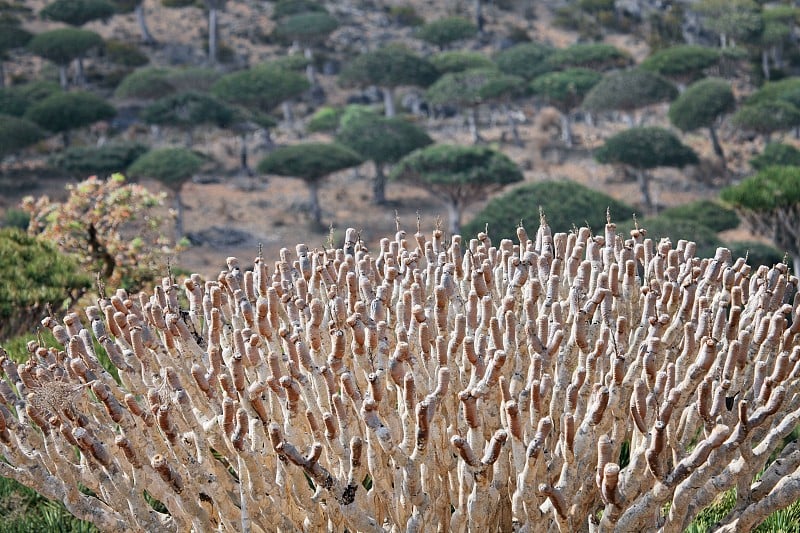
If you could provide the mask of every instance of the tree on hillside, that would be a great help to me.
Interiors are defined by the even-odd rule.
[[[394,92],[397,87],[404,86],[417,86],[426,87],[436,80],[438,73],[433,65],[427,60],[419,56],[404,46],[393,44],[359,55],[344,68],[340,76],[340,81],[346,85],[367,86],[374,85],[380,87],[384,94],[385,113],[388,118],[395,115]]]
[[[147,24],[144,6],[144,0],[112,0],[114,6],[118,12],[125,13],[134,12],[140,31],[143,43],[149,45],[155,45],[157,42],[151,33]]]
[[[640,69],[630,69],[607,73],[589,92],[584,99],[583,107],[591,112],[618,111],[625,112],[629,123],[633,123],[631,113],[640,108],[657,103],[674,99],[679,94],[674,85],[660,75]]]
[[[602,78],[602,74],[592,70],[581,68],[575,68],[561,71],[546,73],[534,79],[530,85],[532,92],[557,109],[562,113],[561,132],[562,139],[567,147],[571,147],[573,143],[571,128],[571,120],[570,115],[573,110],[580,106],[585,96]]]
[[[273,11],[273,18],[277,20],[286,17],[303,13],[318,12],[328,13],[323,5],[312,0],[279,0],[274,4]]]
[[[690,9],[700,15],[701,24],[712,33],[718,35],[721,47],[735,46],[738,41],[747,41],[758,35],[762,29],[761,8],[758,3],[753,0],[700,0],[690,5]]]
[[[218,30],[218,20],[219,12],[224,10],[227,0],[204,0],[201,6],[194,0],[162,0],[162,4],[167,7],[180,9],[192,6],[197,7],[204,7],[207,14],[207,25],[208,61],[212,65],[217,64],[218,46],[219,37]]]
[[[0,114],[0,160],[38,141],[44,137],[44,132],[33,122],[26,119],[13,116]]]
[[[633,169],[642,194],[643,203],[650,209],[654,207],[649,189],[650,179],[649,170],[659,167],[672,167],[681,168],[698,162],[697,156],[693,150],[680,142],[678,138],[668,130],[657,127],[639,127],[626,130],[615,135],[606,140],[605,144],[595,152],[595,158],[598,162],[606,164],[619,164]]]
[[[569,68],[585,68],[600,71],[625,67],[633,63],[630,55],[611,45],[599,43],[580,43],[561,49],[556,49],[546,59],[552,70],[561,70]]]
[[[36,34],[28,44],[28,48],[35,54],[53,62],[59,67],[59,77],[62,88],[66,90],[68,85],[67,74],[67,68],[72,60],[77,60],[78,66],[77,80],[79,84],[84,81],[82,59],[89,50],[103,46],[103,38],[95,32],[74,28],[61,28]]]
[[[800,110],[795,105],[783,100],[775,100],[746,105],[737,111],[732,118],[733,124],[744,130],[763,135],[764,139],[768,143],[772,134],[776,132],[789,130],[800,126]]]
[[[725,160],[724,152],[719,142],[716,130],[722,117],[734,110],[736,104],[734,95],[728,82],[718,78],[708,78],[697,82],[692,85],[673,102],[668,113],[671,122],[683,131],[691,131],[701,128],[708,128],[714,151],[724,164]]]
[[[721,193],[722,200],[733,206],[754,232],[768,238],[780,249],[792,256],[794,274],[800,272],[800,206],[800,167],[792,166],[769,167],[746,179],[737,185],[726,188]]]
[[[186,91],[161,98],[152,103],[143,110],[141,114],[142,119],[149,124],[178,127],[183,130],[186,135],[186,148],[191,148],[193,141],[193,129],[203,124],[214,125],[221,128],[227,127],[234,121],[235,113],[231,108],[216,98],[206,94],[190,91]]]
[[[784,49],[793,46],[796,39],[795,32],[800,21],[800,10],[797,6],[779,5],[762,9],[763,28],[759,40],[761,51],[762,72],[766,80],[770,80],[772,76],[771,64],[778,69],[782,69],[784,65]]]
[[[416,36],[422,40],[439,47],[440,50],[445,50],[447,46],[455,42],[467,39],[475,36],[479,29],[471,22],[464,18],[455,16],[435,20],[425,24],[417,30]]]
[[[453,234],[459,234],[463,209],[470,204],[486,198],[488,194],[509,184],[522,181],[523,177],[522,173],[515,163],[505,155],[487,147],[439,144],[426,147],[415,151],[403,158],[392,170],[390,178],[423,188],[443,203],[447,210],[449,221],[449,231]]]
[[[373,203],[380,205],[386,203],[385,189],[386,185],[385,165],[398,162],[402,157],[415,150],[431,144],[432,140],[425,131],[415,124],[403,118],[397,117],[387,118],[370,111],[360,111],[349,117],[346,113],[336,137],[338,142],[356,152],[365,160],[372,161],[375,167],[375,178],[373,188]]]
[[[777,81],[773,81],[766,83],[748,97],[745,102],[746,105],[754,105],[779,100],[787,102],[800,108],[800,77],[788,77]]]
[[[359,165],[362,161],[361,157],[350,149],[338,144],[312,143],[304,143],[277,148],[258,163],[258,171],[267,174],[298,178],[306,183],[309,193],[309,210],[313,227],[317,230],[323,229],[322,220],[322,211],[319,200],[319,190],[322,179],[335,172]]]
[[[429,87],[426,93],[426,98],[432,105],[453,105],[465,112],[473,142],[477,143],[483,140],[478,130],[478,106],[484,103],[501,102],[507,105],[511,99],[525,93],[525,83],[522,78],[505,74],[496,69],[474,69],[446,74]],[[519,136],[516,132],[516,126],[512,119],[511,125],[513,129],[512,134],[519,144]]]
[[[289,41],[304,48],[304,56],[307,61],[306,70],[309,83],[313,86],[317,86],[314,57],[314,49],[322,44],[334,30],[338,29],[339,23],[337,19],[325,12],[307,12],[292,15],[280,20],[276,28],[275,33],[278,37]]]
[[[84,127],[99,121],[112,118],[116,113],[114,107],[101,98],[86,92],[61,92],[53,94],[41,101],[31,106],[25,113],[26,118],[34,122],[44,129],[54,133],[61,133],[65,146],[69,146],[69,132],[74,129]]]
[[[98,147],[94,146],[79,146],[71,147],[49,158],[48,164],[65,172],[77,179],[83,179],[88,176],[96,175],[101,177],[105,177],[128,167],[139,157],[148,151],[148,147],[140,143],[120,141],[110,142]]]
[[[607,220],[607,212],[610,212],[612,219],[618,222],[626,220],[633,214],[634,208],[601,192],[593,190],[574,181],[545,181],[525,184],[513,188],[501,195],[494,198],[465,225],[463,231],[464,235],[474,235],[488,227],[488,233],[495,242],[505,238],[516,240],[516,229],[522,222],[531,233],[539,224],[539,207],[546,217],[548,224],[553,232],[567,232],[576,227],[587,225],[597,232],[602,232]]]
[[[115,14],[115,8],[113,4],[106,0],[56,0],[43,8],[40,13],[42,17],[51,20],[65,23],[72,26],[79,27],[89,22],[96,20],[107,20]]]
[[[175,87],[168,81],[169,70],[161,67],[144,67],[135,70],[123,78],[115,90],[114,96],[117,98],[128,99],[141,99],[148,100],[166,96],[175,92]]]
[[[0,88],[5,87],[5,75],[4,62],[9,60],[8,53],[13,50],[25,47],[33,36],[30,32],[16,25],[0,24]]]
[[[506,74],[519,76],[527,80],[531,80],[536,77],[552,70],[552,66],[548,63],[547,58],[554,53],[554,49],[541,43],[528,42],[518,44],[499,53],[495,56],[494,60],[499,69]]]
[[[720,51],[711,47],[696,45],[678,45],[656,51],[642,62],[639,66],[641,69],[657,73],[680,84],[690,83],[702,77],[705,70],[719,63],[720,59]]]
[[[147,152],[135,160],[127,170],[131,178],[151,178],[160,182],[174,193],[174,202],[176,214],[176,242],[183,238],[184,234],[183,225],[183,215],[184,207],[180,192],[185,182],[189,181],[200,169],[205,160],[190,150],[183,148],[162,148]]]
[[[450,51],[440,52],[430,57],[430,61],[437,70],[443,74],[453,72],[461,72],[467,70],[478,68],[495,68],[495,64],[486,56],[478,52],[456,50],[458,51]]]
[[[755,171],[763,170],[771,166],[796,166],[800,167],[800,150],[791,145],[780,143],[768,143],[765,147],[762,153],[754,157],[750,160],[750,164]]]
[[[46,98],[52,94],[61,91],[60,87],[57,83],[43,80],[39,80],[4,88],[0,88],[0,114],[22,117],[30,106]]]

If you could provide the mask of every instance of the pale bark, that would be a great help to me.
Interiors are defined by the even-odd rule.
[[[142,42],[149,45],[157,44],[157,42],[149,30],[146,19],[146,15],[144,7],[144,0],[135,7],[135,13],[142,37]]]

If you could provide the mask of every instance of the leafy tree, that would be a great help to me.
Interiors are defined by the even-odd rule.
[[[95,20],[106,20],[115,14],[115,8],[113,4],[106,0],[56,0],[43,8],[40,13],[43,17],[47,19],[65,23],[72,26],[78,27]]]
[[[280,0],[273,6],[273,18],[277,20],[286,17],[303,13],[317,12],[328,13],[324,6],[319,3],[312,0]]]
[[[721,47],[726,48],[729,44],[735,45],[737,41],[748,41],[758,35],[762,29],[761,9],[758,3],[752,0],[701,0],[691,5],[691,9],[700,15],[702,25],[710,31],[718,35]]]
[[[276,149],[259,162],[258,167],[259,172],[302,179],[308,187],[309,195],[311,222],[317,230],[322,228],[322,213],[319,198],[319,189],[321,180],[331,174],[360,164],[362,160],[355,152],[339,144],[311,143],[301,143]]]
[[[494,63],[487,57],[483,54],[477,52],[467,51],[445,51],[433,55],[430,60],[434,67],[441,73],[460,72],[477,68],[491,68],[495,67]]]
[[[692,222],[696,224],[705,226],[716,232],[721,232],[737,228],[740,223],[740,219],[734,210],[728,208],[716,201],[708,200],[698,200],[692,202],[669,208],[659,213],[659,217],[677,219]]]
[[[567,232],[576,227],[587,225],[597,232],[602,232],[606,221],[607,209],[614,220],[620,221],[628,219],[634,211],[633,207],[620,202],[605,194],[572,181],[548,181],[524,184],[494,198],[464,226],[463,234],[468,235],[475,235],[488,225],[488,231],[493,240],[508,239],[516,240],[516,229],[521,222],[531,231],[539,225],[539,207],[547,218],[547,222],[553,232]]]
[[[142,52],[137,46],[119,40],[113,39],[105,42],[105,54],[108,59],[115,64],[130,67],[139,67],[149,63],[149,59],[147,55]]]
[[[547,58],[547,62],[553,70],[581,67],[600,71],[624,67],[630,64],[632,60],[630,55],[611,45],[599,43],[580,43],[561,49],[556,49]]]
[[[766,83],[746,99],[746,105],[753,105],[771,102],[777,100],[785,101],[800,108],[800,77],[790,77],[780,80]]]
[[[112,118],[116,113],[115,108],[101,98],[86,92],[60,92],[53,94],[41,101],[31,106],[25,113],[26,118],[36,123],[43,128],[54,133],[61,133],[66,147],[69,143],[69,131],[100,121]]]
[[[570,117],[571,111],[580,105],[586,95],[601,79],[602,75],[596,71],[582,68],[574,68],[561,71],[546,73],[534,79],[530,85],[531,91],[549,104],[554,106],[562,112],[562,122],[561,131],[562,139],[568,147],[572,146],[571,122]]]
[[[184,208],[180,193],[183,184],[194,176],[200,169],[204,162],[202,158],[190,150],[183,148],[162,148],[149,151],[137,158],[128,168],[129,175],[134,178],[151,178],[160,182],[174,193],[174,201],[176,213],[176,242],[184,237],[183,225],[183,212]]]
[[[68,198],[63,202],[52,202],[46,195],[38,198],[26,197],[23,201],[23,209],[31,215],[30,231],[55,244],[61,253],[76,257],[84,272],[99,276],[110,286],[123,286],[130,290],[137,290],[156,279],[160,279],[165,269],[166,258],[174,253],[174,247],[162,233],[165,224],[159,208],[164,196],[153,195],[141,185],[127,183],[121,174],[115,174],[107,180],[92,177],[77,184],[67,186]]]
[[[313,56],[314,48],[324,42],[332,32],[338,28],[339,24],[337,19],[325,12],[308,12],[291,15],[281,21],[274,32],[280,38],[299,43],[305,48],[305,57],[308,62],[306,66],[308,79],[312,85],[317,85]]]
[[[719,63],[720,59],[719,50],[705,46],[695,45],[678,45],[656,51],[642,62],[639,67],[644,70],[651,71],[681,83],[691,82],[703,76],[705,70]]]
[[[419,56],[404,46],[393,44],[359,55],[344,68],[340,76],[340,81],[346,85],[368,86],[373,85],[381,87],[384,92],[385,113],[387,117],[395,116],[394,91],[396,87],[411,85],[426,87],[436,80],[438,73],[434,66],[427,60]]]
[[[36,142],[44,137],[44,132],[34,123],[26,119],[13,116],[0,114],[0,160],[6,156],[14,153]]]
[[[721,198],[735,209],[754,232],[770,240],[781,250],[792,256],[794,272],[800,272],[800,226],[797,222],[800,218],[800,167],[792,166],[773,166],[765,169],[737,184],[721,191]]]
[[[736,105],[735,98],[729,83],[719,78],[708,78],[694,83],[671,104],[669,111],[669,117],[672,124],[684,131],[691,131],[701,128],[708,128],[714,151],[724,163],[725,159],[724,152],[719,142],[716,130],[721,119],[724,115],[733,111]]]
[[[115,97],[126,99],[153,99],[170,94],[175,93],[175,87],[168,81],[169,70],[159,67],[144,67],[136,70],[127,75],[120,83],[115,90]]]
[[[107,176],[125,169],[148,150],[147,146],[134,142],[113,142],[97,147],[71,147],[49,158],[49,165],[62,170],[77,178],[82,179],[92,175]]]
[[[800,166],[800,150],[791,145],[780,143],[768,143],[765,147],[762,153],[756,156],[750,160],[750,165],[756,170],[763,170],[771,166]]]
[[[58,84],[50,81],[35,81],[0,89],[0,114],[16,116],[23,116],[29,107],[34,104],[61,90]]]
[[[184,91],[209,92],[214,83],[221,77],[221,73],[213,68],[199,67],[186,67],[184,68],[175,68],[167,70],[165,76],[168,83],[174,87],[175,91],[179,92]]]
[[[193,144],[192,135],[192,130],[199,125],[208,124],[223,128],[228,126],[234,121],[235,115],[234,110],[213,96],[191,91],[166,96],[152,103],[143,110],[141,116],[145,123],[179,127],[185,131],[187,138],[187,148]]]
[[[697,156],[692,149],[682,144],[674,134],[665,129],[657,127],[638,127],[623,131],[607,139],[604,145],[595,152],[595,158],[598,162],[606,164],[621,164],[633,169],[637,178],[645,205],[649,208],[653,207],[649,189],[650,177],[647,171],[659,167],[675,167],[679,168],[699,162]]]
[[[793,46],[794,35],[797,25],[800,20],[800,9],[794,6],[784,5],[763,8],[762,13],[763,28],[759,40],[761,50],[762,70],[765,79],[769,80],[772,76],[770,63],[772,62],[776,68],[781,69],[784,65],[784,48]]]
[[[487,147],[438,144],[417,150],[406,156],[396,165],[390,174],[390,178],[421,187],[443,202],[448,212],[450,233],[455,234],[460,233],[460,222],[463,210],[467,205],[483,199],[491,192],[511,183],[522,181],[523,177],[522,173],[515,163],[505,155]]]
[[[2,228],[0,232],[0,267],[3,273],[3,282],[0,286],[0,340],[5,340],[31,330],[45,316],[52,312],[61,315],[91,286],[92,280],[78,269],[78,265],[73,258],[63,255],[49,241],[31,236],[16,228]]]
[[[639,108],[657,103],[674,99],[678,93],[677,89],[667,80],[658,74],[639,69],[632,69],[628,70],[614,71],[607,74],[589,91],[584,100],[583,107],[591,112],[614,111],[619,111],[630,113]]]
[[[5,87],[5,72],[3,62],[9,59],[7,53],[15,49],[25,47],[32,38],[32,34],[24,29],[16,25],[0,24],[0,88]]]
[[[375,167],[375,178],[373,188],[373,203],[380,205],[386,203],[385,189],[386,185],[385,166],[396,162],[408,153],[433,143],[432,139],[419,126],[400,117],[387,118],[370,111],[361,111],[351,117],[343,119],[341,127],[335,138],[338,142],[356,152],[365,160],[372,161]]]
[[[511,75],[519,76],[527,80],[531,80],[536,77],[552,70],[552,67],[546,59],[555,52],[551,47],[538,43],[530,42],[515,45],[501,52],[495,56],[495,62],[500,70],[505,73]]]
[[[154,45],[158,43],[157,42],[149,30],[146,19],[144,7],[144,0],[112,0],[114,6],[117,12],[124,13],[134,12],[139,26],[143,44]]]
[[[338,108],[327,106],[323,106],[316,111],[310,118],[306,126],[307,132],[333,132],[338,128],[341,117],[344,112],[344,108]]]
[[[103,46],[103,38],[95,32],[74,28],[61,28],[40,33],[33,37],[27,47],[35,54],[53,62],[59,67],[59,75],[62,88],[67,89],[67,68],[70,62],[77,59],[78,65],[78,80],[81,84],[83,80],[82,58],[89,50]]]
[[[800,110],[795,105],[783,100],[766,101],[744,106],[733,115],[732,120],[735,126],[764,136],[765,140],[769,142],[771,134],[780,131],[785,131],[800,126]]]
[[[436,46],[443,50],[449,45],[457,41],[467,39],[475,36],[479,29],[473,23],[466,19],[461,17],[446,17],[425,24],[418,29],[416,36],[420,39]]]
[[[507,101],[516,96],[523,94],[525,90],[525,83],[522,78],[505,74],[493,68],[491,69],[473,69],[465,71],[445,74],[426,91],[426,97],[429,102],[435,105],[455,105],[466,112],[473,141],[477,143],[482,140],[478,131],[477,108],[480,104],[496,101]],[[515,139],[520,138],[515,132]]]
[[[269,65],[264,65],[232,73],[224,76],[214,83],[211,89],[212,94],[225,101],[267,113],[286,100],[299,95],[309,88],[309,84],[301,75]]]

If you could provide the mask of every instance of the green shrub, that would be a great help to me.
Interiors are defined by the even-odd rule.
[[[23,116],[25,112],[32,105],[46,98],[52,94],[61,91],[60,86],[56,83],[48,81],[34,81],[22,85],[18,85],[5,88],[0,88],[0,114],[16,116]]]
[[[623,67],[631,63],[631,57],[626,53],[611,45],[596,43],[579,43],[563,49],[557,49],[546,59],[553,69],[562,69],[580,67],[596,70],[604,70]]]
[[[104,41],[99,34],[91,31],[73,28],[61,28],[37,34],[28,44],[28,49],[35,54],[62,66],[83,55],[91,49],[102,46]]]
[[[202,158],[190,150],[182,148],[162,148],[149,151],[137,158],[128,168],[128,174],[133,178],[150,178],[155,179],[173,190],[179,189],[182,184],[193,176],[201,167],[204,162]]]
[[[516,240],[516,229],[521,221],[530,235],[534,235],[539,225],[539,207],[541,207],[553,232],[568,232],[574,227],[587,225],[596,232],[602,232],[606,223],[606,209],[609,209],[613,220],[620,226],[628,221],[634,211],[634,208],[607,195],[571,181],[547,181],[522,185],[490,201],[464,228],[464,235],[474,236],[488,224],[489,235],[495,240],[506,238]]]
[[[527,80],[530,80],[553,69],[546,59],[553,53],[553,49],[543,44],[531,42],[518,44],[501,52],[495,56],[494,60],[500,70],[504,73],[521,77]]]
[[[113,39],[105,42],[105,51],[107,56],[110,61],[116,64],[129,67],[138,67],[149,63],[149,58],[136,46],[119,40]]]
[[[800,125],[800,109],[794,105],[784,100],[776,100],[774,101],[765,101],[747,105],[738,110],[732,117],[733,124],[738,127],[758,134],[769,135],[778,131],[784,131]]]
[[[166,96],[155,101],[146,107],[141,114],[142,119],[149,124],[156,124],[180,127],[191,127],[203,124],[211,124],[224,128],[234,121],[234,110],[213,96],[197,92],[187,91]]]
[[[398,6],[390,6],[389,14],[394,23],[403,26],[415,27],[423,25],[425,22],[424,18],[417,12],[414,6],[410,5],[402,5]]]
[[[287,42],[299,41],[305,43],[314,43],[324,41],[330,33],[334,31],[339,25],[338,19],[324,12],[309,12],[307,13],[301,13],[289,16],[282,20],[275,30],[275,36]]]
[[[733,229],[738,227],[741,221],[736,212],[716,202],[708,200],[700,200],[663,210],[659,215],[660,217],[677,219],[694,222],[698,224],[703,225],[717,232]]]
[[[416,36],[420,39],[439,47],[441,49],[454,42],[474,37],[477,32],[477,27],[470,21],[462,17],[447,17],[427,23],[418,29]]]
[[[147,146],[133,142],[116,142],[97,147],[71,147],[59,154],[52,156],[48,162],[51,166],[62,170],[79,179],[83,179],[91,175],[102,177],[124,170],[148,150]]]
[[[219,79],[211,88],[211,93],[224,101],[244,106],[264,112],[268,112],[287,99],[298,96],[309,88],[309,82],[304,76],[298,73],[284,70],[268,64],[228,74]]]
[[[341,108],[337,108],[326,106],[317,110],[310,118],[306,128],[310,132],[334,132],[338,127],[340,119],[345,111]]]
[[[37,125],[28,119],[6,115],[0,115],[0,159],[5,156],[11,154],[36,142],[44,137],[44,133]]]
[[[114,116],[116,111],[111,105],[101,98],[89,93],[77,91],[65,93],[55,93],[30,107],[25,114],[26,118],[33,121],[43,128],[52,132],[58,133],[85,126],[101,120],[105,120]]]
[[[678,90],[673,84],[660,75],[640,69],[631,69],[627,70],[614,71],[607,74],[593,87],[584,100],[583,104],[586,109],[595,112],[614,110],[621,111],[629,111],[659,102],[671,100],[678,96]]]
[[[429,60],[440,73],[457,72],[478,68],[496,68],[494,63],[487,57],[479,52],[463,51],[446,51],[433,55]]]
[[[800,150],[791,145],[780,143],[768,143],[763,152],[750,160],[750,164],[754,169],[759,171],[771,166],[800,166]]]
[[[107,19],[111,17],[115,14],[115,9],[113,5],[106,0],[56,0],[40,11],[41,16],[47,19],[65,23],[74,26],[81,26],[91,21],[101,19]]]
[[[580,104],[585,96],[602,78],[602,74],[595,71],[583,68],[576,68],[547,73],[537,77],[530,84],[531,90],[551,104],[563,109],[570,109]]]
[[[679,45],[657,51],[643,61],[640,65],[642,69],[658,73],[664,76],[688,77],[694,79],[702,75],[702,71],[718,63],[721,55],[718,50],[707,46],[691,45]]]
[[[175,92],[177,88],[168,80],[170,70],[158,67],[145,67],[136,70],[124,78],[115,91],[115,97],[120,98],[153,99],[171,94]]]
[[[280,0],[273,6],[273,19],[277,20],[286,17],[303,13],[316,12],[327,12],[324,6],[319,3],[312,0]]]
[[[426,59],[421,57],[403,45],[391,44],[384,47],[358,55],[343,69],[340,79],[343,85],[377,85],[383,87],[394,87],[406,85],[428,86],[436,80],[439,74],[435,67]]]
[[[6,210],[2,223],[1,222],[0,226],[5,227],[16,228],[22,230],[27,230],[30,220],[30,215],[21,209],[11,208]]]

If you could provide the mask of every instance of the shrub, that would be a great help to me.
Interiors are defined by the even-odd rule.
[[[773,166],[800,166],[800,150],[791,145],[780,143],[768,143],[765,147],[762,153],[756,156],[750,160],[750,165],[756,170],[763,170],[768,167]]]
[[[183,184],[199,171],[205,160],[190,150],[182,148],[161,148],[148,151],[139,157],[128,167],[127,171],[131,178],[150,178],[155,179],[174,191],[180,189]]]
[[[59,133],[86,126],[95,122],[112,118],[116,112],[112,106],[101,98],[86,92],[60,92],[53,94],[41,101],[31,106],[26,112],[25,117],[47,130],[52,132]]]
[[[521,77],[525,79],[530,80],[553,69],[546,59],[555,51],[548,46],[538,43],[531,42],[518,44],[501,52],[495,56],[494,60],[500,70],[504,73]]]
[[[377,85],[383,87],[395,87],[403,85],[429,86],[438,76],[436,69],[428,60],[421,57],[402,45],[393,44],[360,55],[351,61],[342,71],[340,79],[345,85]]]
[[[81,26],[91,21],[101,19],[107,19],[111,17],[115,14],[115,10],[114,5],[106,0],[56,0],[52,3],[47,5],[40,13],[44,18],[65,23],[74,26]]]
[[[628,165],[638,169],[650,169],[658,167],[681,167],[699,162],[697,156],[691,148],[681,143],[673,133],[663,128],[655,127],[640,127],[625,130],[607,139],[604,145],[595,152],[595,158],[602,163],[612,163]]]
[[[324,6],[319,3],[312,0],[280,0],[273,6],[273,17],[275,20],[294,15],[303,13],[316,12],[326,13],[327,11]]]
[[[312,132],[333,132],[338,128],[340,119],[345,111],[341,108],[337,108],[325,106],[317,110],[310,118],[306,126],[307,131]]]
[[[87,53],[90,49],[103,46],[103,38],[98,34],[91,31],[74,28],[61,28],[40,33],[34,36],[32,40],[27,44],[30,51],[61,66],[67,65],[73,60]]]
[[[22,85],[18,85],[4,88],[0,88],[0,114],[16,116],[23,116],[25,112],[31,105],[44,99],[54,93],[61,91],[60,87],[57,83],[46,81],[34,81]]]
[[[693,222],[700,225],[706,226],[716,232],[720,232],[736,228],[740,225],[740,220],[737,214],[733,210],[726,207],[717,202],[708,200],[699,200],[689,203],[669,208],[661,212],[659,216],[663,218],[673,218],[681,220]]]
[[[147,55],[142,52],[137,46],[116,39],[112,39],[105,42],[105,49],[106,55],[110,61],[116,64],[129,67],[138,67],[149,63],[149,59]]]
[[[287,99],[298,96],[309,88],[309,81],[299,73],[287,71],[270,65],[263,65],[246,70],[232,73],[221,77],[211,88],[212,94],[225,101],[255,109],[267,113]]]
[[[593,43],[581,43],[562,49],[556,49],[547,58],[547,62],[553,70],[580,67],[595,70],[605,70],[613,68],[619,68],[629,65],[632,60],[630,56],[612,45]]]
[[[176,90],[174,86],[168,79],[169,71],[166,69],[158,67],[145,67],[136,70],[125,77],[115,90],[115,97],[120,98],[153,99],[171,94]]]
[[[674,85],[660,75],[639,69],[609,72],[593,87],[584,99],[583,106],[590,111],[606,111],[610,110],[629,111],[642,107],[664,101],[671,100],[678,96],[678,92]]]
[[[765,101],[747,105],[738,110],[732,117],[733,124],[742,129],[767,136],[778,131],[784,131],[800,125],[800,110],[795,105],[783,100]]]
[[[674,77],[687,78],[691,80],[701,76],[703,71],[719,62],[720,54],[718,50],[707,46],[691,45],[679,45],[657,51],[647,58],[639,65],[642,69],[654,72],[667,77]]]
[[[112,142],[99,147],[71,147],[60,153],[51,157],[48,163],[53,167],[63,170],[76,178],[84,179],[89,176],[94,175],[105,177],[111,174],[123,171],[148,150],[147,146],[134,142]]]
[[[0,60],[4,59],[7,51],[26,46],[33,36],[30,32],[16,25],[9,25],[0,23]]]
[[[477,27],[470,21],[461,17],[447,17],[430,22],[425,24],[418,29],[416,34],[417,38],[437,46],[442,49],[454,42],[474,37],[477,32]]]
[[[201,124],[212,124],[223,128],[231,124],[234,119],[234,111],[228,106],[213,96],[191,91],[187,91],[166,96],[153,102],[144,109],[141,114],[142,119],[148,123],[187,128],[197,126]]]
[[[581,68],[576,68],[555,72],[547,73],[537,77],[531,82],[530,86],[533,93],[541,97],[551,104],[563,110],[573,108],[580,104],[585,96],[602,78],[602,74],[592,70]]]
[[[221,76],[219,72],[213,68],[201,67],[186,67],[182,68],[175,68],[167,70],[165,74],[165,78],[169,84],[173,87],[176,92],[189,91],[204,92],[208,92],[213,85]],[[159,96],[167,96],[163,94]]]
[[[494,64],[489,58],[482,54],[477,52],[461,51],[446,51],[433,55],[430,60],[434,67],[441,73],[458,72],[478,68],[484,68],[488,69],[495,68]]]
[[[44,132],[33,122],[24,118],[17,117],[6,115],[0,115],[0,158],[10,155],[27,146],[36,142],[44,137]]]
[[[390,7],[389,14],[390,18],[397,24],[401,26],[417,27],[423,25],[425,22],[424,18],[417,12],[414,6],[410,5],[396,5]]]
[[[305,43],[317,43],[325,40],[329,34],[339,27],[339,21],[334,17],[324,12],[309,12],[292,15],[282,20],[275,30],[276,36],[286,41],[291,42],[296,40]]]
[[[464,226],[463,235],[475,235],[488,225],[488,233],[494,242],[506,238],[516,240],[516,229],[521,222],[527,227],[538,227],[540,206],[547,219],[548,224],[553,232],[570,232],[573,228],[586,225],[597,232],[602,232],[606,221],[606,208],[610,211],[612,219],[619,224],[627,222],[634,212],[634,208],[603,193],[593,190],[575,182],[566,181],[549,181],[525,184],[514,188],[500,196],[494,198]]]
[[[711,127],[720,116],[734,110],[735,106],[735,99],[730,85],[727,81],[716,78],[708,78],[697,82],[688,87],[671,105],[669,111],[669,117],[672,123],[683,131],[691,131],[703,127]]]
[[[3,227],[16,228],[24,231],[28,228],[30,220],[30,216],[23,210],[15,208],[8,208],[5,213],[1,225]]]

